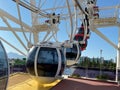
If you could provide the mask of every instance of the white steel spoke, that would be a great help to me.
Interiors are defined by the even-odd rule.
[[[26,50],[27,52],[27,48],[23,42],[20,38],[12,28],[5,18],[1,16],[1,17],[6,24],[15,36],[18,40],[23,46]]]
[[[26,54],[19,49],[17,48],[19,47],[16,47],[2,38],[1,36],[0,38],[1,40],[5,42],[5,43],[13,48],[23,55],[26,56]]]

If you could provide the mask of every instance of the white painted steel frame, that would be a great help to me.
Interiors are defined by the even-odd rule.
[[[1,16],[4,22],[5,22],[8,27],[0,27],[0,29],[7,30],[9,30],[13,32],[16,37],[26,50],[27,50],[26,46],[24,44],[16,34],[15,32],[18,31],[23,32],[20,28],[15,28],[11,27],[9,23],[7,22],[6,18],[14,22],[19,25],[21,25],[22,22],[22,26],[25,28],[24,32],[31,32],[32,31],[30,26],[21,21],[13,16],[6,12],[1,9],[0,10],[0,18]],[[119,40],[118,45],[116,45],[112,42],[104,35],[99,31],[96,29],[100,26],[98,24],[98,27],[93,27],[90,29],[106,41],[116,49],[117,49],[117,60],[116,64],[117,62],[116,69],[116,81],[118,81],[118,76],[117,72],[118,74],[118,70],[120,67],[120,42]],[[70,9],[71,5],[70,7],[68,0],[66,0],[67,4],[67,6],[59,7],[61,8],[65,8],[67,7],[69,12],[68,16],[70,17],[71,27],[72,27],[71,30],[73,29],[72,18],[72,17],[75,15],[71,13]],[[115,8],[118,9],[120,8],[120,5],[116,6],[118,7],[114,6],[100,8],[100,10],[106,10]],[[9,45],[15,49],[19,52],[23,54],[24,56],[25,54],[12,45],[2,38],[0,36],[1,41],[2,40]],[[38,33],[36,32],[34,32],[34,41],[35,45],[39,40],[38,39]],[[120,24],[119,23],[115,23],[116,26],[120,27]],[[56,8],[51,8],[51,10],[60,8],[58,7],[54,7]],[[93,25],[92,22],[91,20],[91,25]],[[114,15],[118,18],[116,14]],[[83,2],[83,0],[79,1],[82,2]],[[30,1],[34,1],[36,0],[32,0]],[[120,36],[119,34],[119,38],[120,40]],[[44,10],[46,11],[49,9]],[[74,0],[76,1],[78,0]],[[14,29],[16,30],[13,30]]]

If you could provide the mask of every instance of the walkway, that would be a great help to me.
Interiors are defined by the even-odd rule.
[[[69,79],[65,79],[61,81],[61,82],[51,89],[52,90],[120,90],[120,86],[116,85],[118,84],[105,82],[95,81],[96,80],[92,81],[92,80],[79,79],[67,78]]]
[[[120,90],[120,86],[118,86],[118,85],[114,83],[102,82],[90,80],[82,79],[75,79],[71,78],[65,79],[61,81],[59,80],[51,84],[39,85],[39,83],[38,83],[27,74],[23,73],[17,73],[15,74],[10,76],[9,81],[8,87],[7,90]]]
[[[51,84],[47,84],[41,85],[35,81],[35,80],[30,77],[30,75],[23,73],[16,73],[10,76],[8,85],[7,90],[50,90],[50,88],[54,86],[59,82],[61,81],[59,80],[58,80],[55,82]]]

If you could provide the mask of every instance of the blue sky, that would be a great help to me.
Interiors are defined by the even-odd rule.
[[[117,50],[116,50],[110,45],[93,32],[91,32],[91,36],[89,40],[88,41],[88,45],[85,51],[82,52],[82,56],[95,57],[99,57],[100,55],[100,50],[102,49],[103,51],[102,56],[106,59],[111,59],[111,58],[115,59],[117,52]],[[18,17],[17,13],[15,12],[17,12],[16,5],[12,0],[0,0],[0,8],[8,12],[12,15]],[[99,28],[99,31],[103,33],[109,38],[116,44],[118,43],[118,27],[109,27],[105,28]],[[22,51],[22,46],[20,44],[10,32],[3,31],[1,32],[0,30],[0,36],[10,40],[14,45],[19,46],[19,49],[20,47]],[[110,6],[114,6],[119,4],[120,2],[120,0],[98,0],[97,4],[99,7]],[[22,15],[22,20],[25,20],[23,21],[31,26],[31,19],[27,17],[30,17],[30,12],[27,10],[21,7]],[[58,27],[60,27],[61,33],[62,34],[57,35],[60,36],[62,35],[62,37],[60,37],[60,38],[61,42],[65,37],[66,39],[66,34],[65,36],[63,29],[64,31],[64,28],[62,24]],[[16,52],[16,51],[4,43],[5,47],[8,53],[9,52]],[[0,18],[0,26],[6,26],[2,21]],[[12,26],[16,26],[20,27],[14,23],[9,21]],[[109,15],[111,11],[108,13],[101,13],[101,15],[105,16],[107,14]],[[25,39],[23,38],[22,38],[23,40]],[[51,1],[52,3],[52,0]]]

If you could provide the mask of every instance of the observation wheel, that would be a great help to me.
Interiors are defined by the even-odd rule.
[[[73,39],[75,34],[76,34],[77,30],[81,23],[80,21],[83,20],[83,17],[81,17],[81,10],[78,9],[76,3],[75,1],[69,0],[65,0],[61,2],[61,0],[55,1],[57,0],[52,0],[52,4],[50,0],[13,0],[9,1],[10,4],[11,2],[14,7],[13,7],[16,12],[15,11],[13,15],[11,12],[12,11],[0,9],[0,13],[1,21],[5,24],[1,26],[2,34],[4,29],[7,32],[3,32],[9,35],[6,37],[11,39],[12,40],[8,40],[3,36],[1,35],[0,39],[6,43],[9,46],[13,48],[21,54],[25,56],[27,56],[28,53],[30,48],[40,42],[46,42],[50,41],[55,42],[61,42],[61,46],[67,39],[71,43],[67,43],[69,47],[67,48],[72,48],[74,41]],[[82,3],[80,4],[84,4],[87,1],[82,1],[78,3],[77,4]],[[14,44],[13,43],[13,42],[18,42]],[[74,59],[77,60],[79,59]],[[79,17],[79,21],[78,19]]]
[[[29,73],[36,78],[38,78],[42,77],[42,79],[41,83],[47,83],[50,79],[50,83],[51,82],[55,80],[50,77],[55,78],[61,76],[63,71],[64,71],[65,65],[71,65],[75,64],[81,55],[81,51],[85,50],[87,46],[87,40],[89,39],[90,35],[90,27],[89,23],[91,18],[94,19],[98,18],[98,7],[95,8],[96,11],[94,13],[92,12],[90,7],[88,7],[88,4],[96,6],[96,0],[61,0],[30,0],[12,0],[8,2],[12,4],[15,11],[13,15],[10,10],[6,11],[2,9],[0,9],[0,16],[1,20],[4,24],[0,27],[2,33],[5,29],[6,32],[3,32],[9,35],[5,37],[1,35],[0,34],[0,39],[5,43],[16,50],[17,51],[21,54],[25,56],[27,56],[27,64],[26,62],[27,68]],[[53,68],[51,67],[55,67],[55,68],[54,72],[50,71],[47,69],[48,67]],[[44,52],[49,55],[45,57],[44,57],[45,56],[41,53]],[[52,59],[50,60],[51,59],[47,60],[49,56]],[[65,64],[66,60],[68,60],[67,64]],[[47,76],[49,79],[46,80]],[[17,42],[15,43],[13,45],[13,42]],[[48,60],[50,64],[48,65]],[[15,39],[10,39],[13,38]],[[51,62],[54,61],[56,62]]]

